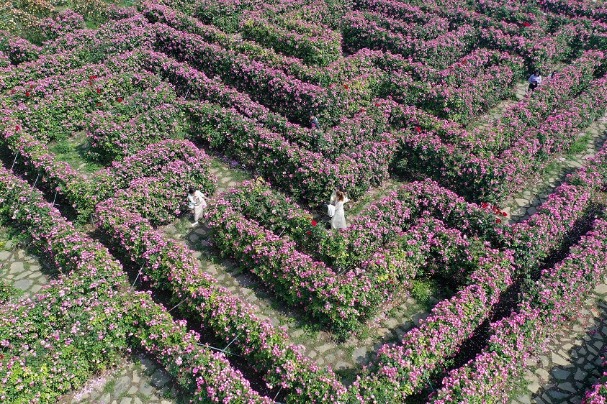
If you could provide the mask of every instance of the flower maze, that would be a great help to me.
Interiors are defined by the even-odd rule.
[[[563,330],[591,331],[572,325],[581,313],[596,313],[593,296],[599,296],[598,335],[607,336],[607,145],[607,7],[591,0],[483,0],[292,0],[288,1],[170,0],[114,4],[79,0],[6,6],[0,43],[0,403],[132,402],[313,403],[391,403],[606,402],[607,386],[602,340],[589,347],[597,358],[563,373],[556,347]],[[111,374],[139,354],[164,376],[162,398],[134,394]],[[336,188],[348,193],[346,229],[329,229],[325,206]],[[188,188],[201,190],[210,200],[198,227],[189,226]],[[539,70],[544,80],[535,90],[526,92],[528,75]],[[89,393],[98,377],[110,380],[103,392]],[[553,385],[537,376],[546,373],[562,381]],[[551,353],[552,362],[537,360]]]

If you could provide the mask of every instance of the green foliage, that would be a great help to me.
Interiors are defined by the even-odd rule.
[[[4,303],[8,301],[12,298],[20,295],[20,291],[12,286],[11,284],[4,280],[0,279],[0,303]]]

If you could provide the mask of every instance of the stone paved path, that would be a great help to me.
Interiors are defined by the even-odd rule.
[[[566,403],[577,404],[581,403],[585,393],[599,377],[602,370],[602,361],[601,356],[605,356],[607,337],[607,283],[605,279],[595,289],[592,297],[587,300],[582,308],[570,322],[555,330],[547,345],[547,351],[539,355],[528,363],[528,368],[525,375],[525,391],[518,396],[512,403]]]
[[[469,131],[473,128],[486,128],[491,126],[496,121],[500,119],[506,109],[510,107],[525,97],[528,86],[528,82],[520,82],[514,85],[514,98],[511,98],[500,101],[499,103],[484,114],[477,117],[478,118],[472,120],[465,126]]]
[[[43,285],[47,284],[54,272],[45,269],[37,258],[27,253],[24,249],[16,247],[12,241],[8,240],[0,240],[0,279],[4,280],[22,292],[22,298],[30,297],[40,290]],[[3,228],[0,228],[1,233]]]
[[[346,219],[355,217],[361,213],[368,206],[386,196],[386,194],[399,188],[404,183],[391,178],[385,181],[380,186],[371,189],[360,198],[349,203],[350,207],[346,205]]]
[[[126,359],[124,364],[116,369],[111,370],[91,380],[81,389],[61,399],[58,404],[78,403],[83,404],[163,404],[184,403],[190,401],[174,387],[175,382],[161,367],[145,355],[139,354]]]

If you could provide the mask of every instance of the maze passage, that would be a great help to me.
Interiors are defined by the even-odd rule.
[[[599,403],[607,397],[601,362],[564,359],[562,334],[592,332],[578,326],[581,313],[595,314],[597,324],[605,324],[607,149],[607,7],[591,0],[496,1],[340,0],[247,1],[171,0],[115,4],[89,1],[6,4],[0,24],[0,178],[0,302],[0,401],[10,403],[93,402],[142,400],[148,381],[124,379],[125,358],[143,358],[153,364],[149,381],[164,392],[163,402],[288,403],[514,402],[574,400]],[[44,269],[31,287],[33,260],[23,267],[23,253],[35,254]],[[604,342],[582,348],[599,356]],[[513,212],[512,200],[526,213]],[[536,375],[554,375],[554,383]]]

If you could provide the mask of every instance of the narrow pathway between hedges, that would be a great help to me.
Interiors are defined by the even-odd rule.
[[[73,393],[62,398],[59,404],[76,403],[105,404],[168,404],[176,403],[177,392],[169,388],[173,383],[169,375],[152,361],[144,356],[137,356],[127,360],[124,364],[117,369],[113,369],[102,375],[88,382],[86,386]],[[47,268],[42,261],[22,248],[18,247],[14,241],[5,239],[6,229],[0,228],[0,280],[6,281],[16,289],[18,294],[15,298],[19,299],[30,298],[52,279],[57,275],[56,271]],[[162,397],[173,397],[168,400]]]
[[[173,387],[176,383],[166,371],[146,355],[139,354],[128,357],[122,365],[88,381],[84,387],[60,399],[58,404],[77,403],[82,404],[172,404],[189,402],[186,398],[180,397],[180,393]]]
[[[522,221],[535,213],[537,209],[548,197],[565,179],[568,174],[584,166],[586,160],[596,154],[601,148],[607,137],[607,114],[586,128],[575,135],[581,139],[580,146],[583,146],[583,150],[575,154],[556,156],[552,164],[552,168],[544,174],[539,174],[537,177],[530,180],[527,189],[514,195],[506,200],[503,204],[505,212],[509,214],[510,223]]]
[[[18,298],[27,298],[31,297],[45,285],[49,283],[49,281],[57,272],[45,268],[40,260],[23,249],[16,246],[14,241],[0,238],[0,279],[6,282],[14,287],[19,295]],[[4,235],[6,230],[0,227],[0,236]]]
[[[470,121],[468,125],[465,125],[468,130],[475,128],[488,128],[492,126],[494,122],[501,118],[505,110],[524,98],[527,94],[528,82],[519,82],[514,85],[513,93],[514,97],[500,101],[498,104],[483,114]]]
[[[323,331],[304,318],[302,313],[288,308],[253,275],[240,269],[236,263],[226,259],[220,259],[212,248],[212,243],[208,235],[208,228],[203,225],[192,229],[190,225],[192,217],[185,217],[175,222],[161,228],[168,236],[184,244],[191,249],[205,271],[213,275],[220,285],[224,286],[232,293],[256,307],[256,315],[262,319],[268,319],[275,326],[285,328],[293,344],[302,345],[307,356],[320,366],[329,366],[340,376],[345,384],[349,384],[364,364],[368,363],[377,349],[386,342],[398,342],[405,332],[417,325],[420,319],[427,317],[430,310],[443,296],[429,297],[425,304],[421,304],[410,297],[405,296],[398,300],[382,314],[368,322],[357,335],[342,343],[337,343],[330,333]],[[213,164],[212,173],[218,176],[218,190],[212,198],[217,198],[220,193],[231,187],[236,187],[246,179],[246,175],[239,170],[235,170],[223,162],[215,160]]]
[[[601,357],[605,355],[607,338],[607,279],[603,279],[601,284],[596,287],[591,297],[587,299],[575,318],[554,330],[550,338],[547,342],[547,350],[528,361],[525,373],[525,383],[517,397],[510,402],[527,404],[534,403],[567,403],[580,404],[586,392],[602,373],[602,361]]]

